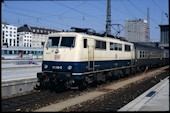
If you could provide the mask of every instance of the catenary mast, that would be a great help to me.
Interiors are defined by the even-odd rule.
[[[150,42],[150,22],[149,19],[150,21],[149,9],[148,7],[147,12],[147,42]]]
[[[111,35],[111,0],[107,0],[107,11],[106,24],[106,37],[108,34]]]

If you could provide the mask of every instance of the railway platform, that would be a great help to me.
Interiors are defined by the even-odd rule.
[[[132,101],[117,111],[169,111],[169,77],[167,77],[167,78],[163,80],[156,85],[151,88]]]
[[[36,77],[36,73],[39,72],[41,72],[41,64],[39,63],[38,65],[30,64],[19,65],[13,64],[1,64],[2,68],[1,66],[1,81],[7,81],[16,79],[20,79],[30,77]]]
[[[9,68],[13,68],[14,70],[20,68],[25,67],[23,68],[27,67],[31,67],[35,66],[36,67],[40,67],[42,64],[42,60],[38,59],[39,60],[35,59],[37,60],[32,59],[34,60],[1,60],[1,70],[9,70],[7,69],[12,70]]]
[[[7,61],[2,63],[1,66],[1,84],[2,98],[6,98],[14,95],[23,93],[31,91],[36,86],[37,82],[37,76],[36,78],[37,72],[41,72],[41,62],[38,62],[38,65],[33,64],[29,64],[17,65],[14,63],[17,61],[14,61],[10,60],[12,61]],[[10,63],[5,63],[7,62],[12,62]]]
[[[9,60],[1,60],[2,65],[3,64],[14,63],[20,61],[28,61],[32,60],[38,62],[42,62],[42,59],[9,59],[11,60],[7,59]]]

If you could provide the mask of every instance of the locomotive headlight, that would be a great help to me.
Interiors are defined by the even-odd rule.
[[[69,65],[67,68],[69,70],[73,69],[71,68],[73,67]]]
[[[44,68],[47,69],[48,67],[48,65],[44,65]]]

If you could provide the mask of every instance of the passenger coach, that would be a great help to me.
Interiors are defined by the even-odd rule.
[[[37,58],[35,59],[39,58],[42,59],[43,55],[43,48],[38,48],[26,47],[10,46],[8,47],[2,47],[1,50],[1,59],[24,59]]]

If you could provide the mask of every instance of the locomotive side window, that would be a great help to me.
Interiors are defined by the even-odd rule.
[[[142,51],[140,51],[140,58],[142,58]]]
[[[121,51],[122,51],[122,44],[118,44],[118,50]]]
[[[130,45],[126,45],[125,43],[125,51],[131,51],[131,49]]]
[[[87,39],[84,39],[83,42],[84,48],[87,48]]]
[[[114,43],[110,42],[110,50],[117,50],[122,51],[122,44]]]
[[[116,43],[114,43],[115,47],[114,45],[114,50],[118,50],[118,44]]]
[[[112,43],[110,43],[110,50],[114,50],[114,44]]]
[[[96,41],[96,45],[95,48],[98,49],[106,49],[106,42],[102,41]]]

